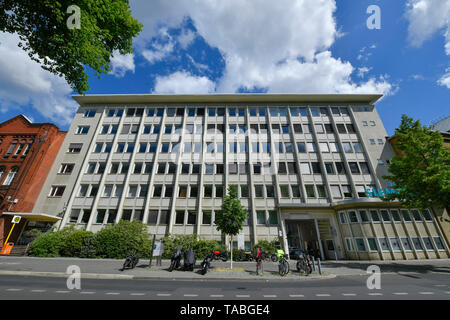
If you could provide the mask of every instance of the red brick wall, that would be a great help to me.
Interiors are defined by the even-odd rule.
[[[4,167],[5,171],[3,175],[0,179],[0,200],[4,199],[0,206],[0,247],[3,243],[3,238],[6,237],[10,227],[9,221],[5,225],[4,217],[9,220],[10,216],[1,216],[2,212],[10,211],[13,212],[31,212],[44,184],[51,167],[58,153],[66,134],[53,124],[46,123],[38,124],[32,124],[24,117],[20,115],[0,124],[0,167]],[[5,158],[4,155],[13,141],[17,141],[17,143],[34,141],[26,157],[17,156],[13,157],[14,151],[9,157]],[[20,168],[11,185],[7,186],[1,186],[11,168],[16,166]],[[18,203],[11,205],[7,200],[7,196],[11,196],[11,200],[18,199]],[[18,239],[11,239],[14,241]]]

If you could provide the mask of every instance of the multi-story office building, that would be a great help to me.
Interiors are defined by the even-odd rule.
[[[259,241],[278,239],[285,247],[310,248],[325,259],[412,259],[449,257],[449,250],[432,211],[405,210],[396,203],[384,203],[377,197],[390,190],[381,177],[387,173],[387,165],[394,152],[386,140],[387,134],[374,105],[381,95],[331,95],[232,94],[228,95],[91,95],[74,97],[80,106],[34,210],[51,214],[65,212],[59,226],[73,225],[95,231],[121,220],[140,220],[149,226],[149,232],[161,237],[167,234],[196,234],[206,239],[223,239],[214,224],[214,215],[220,208],[228,185],[237,185],[240,202],[249,210],[248,219],[243,229],[244,244],[247,249]]]
[[[55,158],[64,139],[66,132],[60,130],[52,123],[33,123],[23,115],[19,115],[0,124],[0,247],[2,247],[12,227],[11,221],[14,214],[22,217],[19,225],[14,228],[8,241],[15,243],[16,247],[20,236],[26,228],[47,230],[49,225],[59,220],[53,212],[49,215],[38,213],[33,214],[32,210],[39,195]]]

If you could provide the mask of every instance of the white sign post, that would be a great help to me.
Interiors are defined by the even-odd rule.
[[[244,250],[245,248],[244,237],[244,233],[240,233],[239,235],[238,233],[238,249],[240,250]]]

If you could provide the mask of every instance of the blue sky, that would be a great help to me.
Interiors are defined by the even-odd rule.
[[[112,62],[113,72],[98,79],[91,75],[88,94],[151,93],[265,92],[274,93],[382,93],[386,95],[376,106],[389,135],[393,133],[404,113],[426,124],[442,116],[449,116],[450,104],[450,1],[434,0],[410,0],[402,1],[380,0],[281,0],[276,2],[260,0],[241,0],[215,1],[193,0],[154,1],[134,0],[131,4],[133,15],[144,24],[144,30],[135,41],[134,55],[124,56],[116,55]],[[72,92],[63,79],[58,78],[41,69],[16,47],[14,35],[0,34],[0,121],[22,113],[36,122],[54,122],[66,131],[77,106],[70,97]],[[377,5],[381,10],[381,29],[369,30],[365,21],[371,16],[365,12],[370,5]]]

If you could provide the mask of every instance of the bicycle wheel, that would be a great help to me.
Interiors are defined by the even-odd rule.
[[[168,271],[171,272],[172,272],[175,267],[176,263],[176,262],[174,259],[171,263],[171,264]]]
[[[277,262],[278,258],[277,260],[277,255],[276,254],[272,254],[270,257],[272,261],[273,262]]]
[[[289,273],[289,265],[287,261],[283,259],[283,260],[280,261],[279,268],[279,273],[281,276],[285,276],[286,275]]]
[[[133,260],[132,264],[132,268],[134,269],[138,263],[139,262],[139,258],[137,257],[136,256]]]

